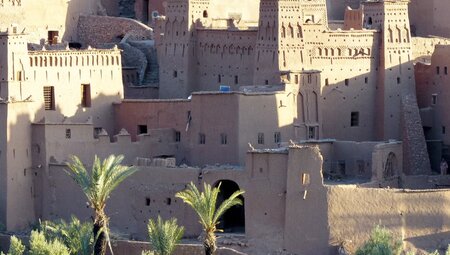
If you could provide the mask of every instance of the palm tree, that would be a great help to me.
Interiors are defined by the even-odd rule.
[[[72,162],[68,164],[70,171],[66,171],[82,189],[89,201],[90,205],[94,210],[95,214],[93,232],[95,240],[94,249],[94,255],[104,255],[106,252],[106,241],[108,237],[108,220],[109,220],[104,211],[106,205],[106,201],[114,189],[123,181],[138,170],[137,168],[120,165],[124,158],[123,155],[116,156],[111,155],[102,162],[99,158],[95,155],[92,171],[89,173],[78,157],[74,156],[71,157]]]
[[[150,218],[148,225],[148,228],[150,240],[151,245],[156,252],[156,255],[171,255],[175,249],[177,244],[182,237],[184,233],[184,227],[179,227],[177,224],[177,219],[173,218],[167,221],[163,221],[159,215],[156,222]]]
[[[200,193],[195,185],[191,182],[185,190],[177,193],[175,197],[181,198],[182,200],[193,208],[199,217],[200,221],[199,221],[203,228],[204,234],[204,239],[203,243],[206,255],[213,255],[217,248],[215,231],[222,231],[216,228],[220,217],[230,208],[236,205],[243,205],[242,201],[237,197],[241,195],[246,191],[240,190],[233,193],[228,199],[224,200],[217,210],[216,209],[217,198],[220,191],[221,183],[217,187],[213,188],[208,184],[204,183],[204,191]]]

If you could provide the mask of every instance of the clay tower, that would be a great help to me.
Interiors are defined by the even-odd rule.
[[[280,77],[280,71],[297,70],[309,69],[307,66],[309,53],[305,49],[305,44],[304,39],[308,31],[318,31],[326,29],[327,25],[327,21],[326,0],[298,0],[294,1],[282,0],[262,0],[260,3],[260,13],[259,30],[257,40],[255,62],[255,69],[254,84],[277,84],[281,81],[276,77]]]
[[[210,0],[169,0],[167,4],[166,15],[165,20],[158,21],[162,23],[161,35],[158,47],[158,53],[160,57],[160,98],[187,98],[191,91],[195,91],[196,64],[194,60],[196,54],[195,49],[196,34],[195,25],[200,19],[207,19],[209,15]]]

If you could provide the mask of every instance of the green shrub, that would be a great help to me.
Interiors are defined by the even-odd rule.
[[[32,255],[70,255],[68,248],[57,239],[55,239],[52,241],[47,241],[43,232],[36,231],[32,231],[31,233],[30,244],[30,250],[29,254]]]
[[[19,240],[16,236],[12,236],[10,240],[10,246],[9,248],[8,255],[23,255],[25,251],[25,247],[22,243],[20,239]],[[0,254],[3,255],[5,254],[2,251]]]
[[[368,241],[361,247],[357,250],[355,255],[399,255],[402,251],[402,242],[394,237],[391,232],[386,229],[379,226],[376,226],[372,231],[371,235]]]
[[[22,241],[15,236],[12,236],[11,239],[10,247],[9,248],[8,255],[22,255],[25,251],[25,245],[22,244]]]
[[[69,250],[71,255],[91,255],[93,246],[94,240],[91,223],[81,223],[79,219],[74,216],[72,216],[71,220],[68,224],[65,220],[60,220],[56,222],[46,221],[41,224],[41,229],[45,236],[47,240],[52,240],[56,239],[63,243]]]

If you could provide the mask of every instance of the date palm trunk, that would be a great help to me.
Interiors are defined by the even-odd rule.
[[[204,241],[205,254],[208,255],[214,255],[217,249],[216,242],[216,237],[214,231],[207,231],[206,234]]]
[[[94,249],[94,255],[105,255],[106,253],[106,236],[105,232],[107,219],[105,214],[103,211],[96,213],[95,219],[94,221],[93,232],[95,240]]]

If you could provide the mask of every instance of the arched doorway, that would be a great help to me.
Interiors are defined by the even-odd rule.
[[[219,219],[220,223],[219,222],[218,228],[223,230],[226,233],[245,233],[245,219],[244,198],[242,195],[238,197],[243,201],[243,206],[235,206],[226,211],[224,215]],[[220,205],[224,200],[228,198],[236,191],[240,189],[237,183],[233,181],[229,180],[220,180],[215,185],[215,187],[218,187],[220,183],[220,192],[218,196],[217,204]]]

